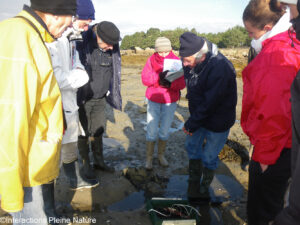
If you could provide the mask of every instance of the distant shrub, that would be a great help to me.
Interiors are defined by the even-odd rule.
[[[122,39],[121,49],[125,50],[128,49],[132,49],[136,46],[144,49],[148,47],[150,48],[154,48],[154,44],[156,39],[160,36],[164,36],[170,39],[172,46],[174,50],[178,50],[180,46],[179,41],[179,37],[185,32],[189,31],[206,38],[210,41],[218,45],[219,48],[224,48],[246,47],[250,46],[250,39],[245,29],[241,26],[236,26],[231,28],[224,32],[216,33],[217,34],[211,33],[203,34],[197,33],[196,29],[194,28],[190,30],[186,28],[177,28],[174,30],[168,30],[162,31],[157,28],[152,28],[148,29],[146,33],[144,32],[137,32],[132,35],[127,35]]]

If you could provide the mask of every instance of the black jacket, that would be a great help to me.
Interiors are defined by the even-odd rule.
[[[94,95],[93,91],[91,87],[91,82],[95,82],[92,77],[92,70],[91,66],[92,60],[92,55],[95,49],[98,49],[97,39],[95,34],[93,31],[93,27],[89,27],[88,31],[82,33],[83,41],[77,41],[76,47],[78,51],[81,62],[84,66],[90,78],[88,83],[82,87],[78,89],[77,96],[77,103],[79,106],[83,104],[87,101],[91,99]],[[112,76],[110,80],[109,91],[106,97],[107,102],[115,109],[122,110],[121,85],[121,59],[120,52],[118,44],[113,46],[112,55],[111,53],[112,59]]]
[[[291,95],[292,117],[292,154],[291,158],[292,176],[292,182],[290,187],[289,198],[289,205],[275,218],[274,225],[300,225],[300,152],[299,154],[300,148],[300,71],[299,71],[291,86]]]
[[[192,133],[201,127],[203,127],[214,132],[223,132],[229,129],[234,124],[236,116],[237,93],[236,80],[236,75],[235,70],[232,64],[225,56],[220,53],[214,54],[210,51],[206,54],[206,58],[203,63],[199,64],[192,70],[188,67],[184,67],[184,75],[186,80],[187,92],[187,96],[189,104],[190,117],[185,124],[185,129]],[[208,46],[212,46],[210,42]]]

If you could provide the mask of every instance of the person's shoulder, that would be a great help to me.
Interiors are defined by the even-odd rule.
[[[235,75],[235,70],[233,65],[231,61],[225,56],[220,52],[218,52],[218,54],[214,56],[211,60],[211,64],[212,72],[214,71],[214,74],[217,76],[224,76],[224,74],[233,75]],[[220,73],[221,72],[223,73]]]
[[[217,65],[221,67],[222,66],[229,66],[227,65],[231,66],[232,64],[230,60],[220,52],[217,53],[219,54],[212,56],[212,57],[210,61],[212,65],[216,66]]]

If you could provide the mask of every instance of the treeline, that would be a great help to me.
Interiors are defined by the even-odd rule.
[[[250,42],[251,40],[248,35],[244,27],[240,26],[236,26],[224,32],[202,34],[204,33],[198,33],[195,28],[190,30],[186,28],[177,28],[174,30],[168,30],[162,31],[157,28],[152,28],[148,29],[146,33],[144,32],[137,32],[132,35],[127,35],[122,39],[121,49],[125,50],[127,49],[131,49],[135,47],[139,47],[144,49],[148,47],[150,48],[154,48],[155,41],[158,37],[163,36],[169,38],[172,44],[173,50],[178,50],[180,45],[179,40],[180,35],[188,31],[192,32],[198,35],[206,38],[210,41],[216,44],[220,48],[226,48],[243,47],[250,46]]]

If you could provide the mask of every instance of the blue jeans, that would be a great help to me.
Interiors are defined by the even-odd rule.
[[[220,152],[226,143],[229,132],[229,130],[222,132],[213,132],[201,127],[195,132],[194,132],[192,136],[187,135],[185,145],[188,155],[189,159],[201,159],[203,163],[204,167],[213,170],[217,169],[219,162],[218,156]]]
[[[147,109],[147,129],[146,140],[149,141],[154,141],[158,138],[156,137],[158,136],[160,140],[164,140],[165,141],[168,139],[169,135],[169,130],[171,126],[176,108],[177,108],[177,104],[176,102],[163,104],[162,103],[158,103],[148,100]]]
[[[13,225],[21,224],[34,225],[40,224],[38,225],[58,224],[55,219],[56,218],[54,202],[54,182],[32,187],[24,187],[24,206],[22,210],[18,212],[10,213],[15,220]],[[22,224],[22,220],[26,222]]]

